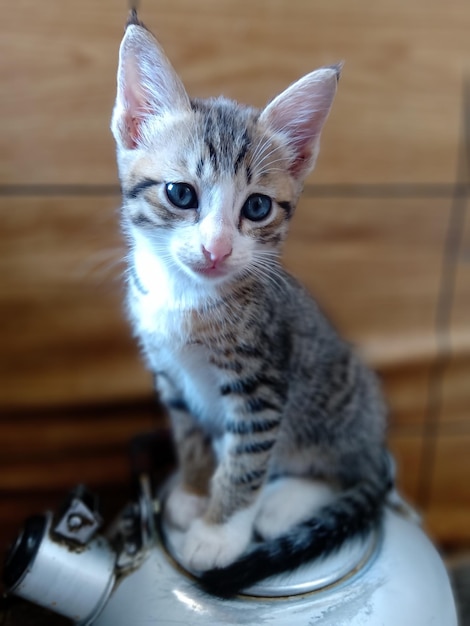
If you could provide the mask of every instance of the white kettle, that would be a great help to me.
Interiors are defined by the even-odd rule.
[[[159,528],[158,501],[151,494],[148,477],[142,475],[138,502],[129,505],[115,523],[107,537],[95,534],[100,522],[93,498],[82,487],[75,491],[59,514],[49,513],[29,519],[7,559],[4,580],[9,591],[68,617],[78,625],[109,626],[218,626],[223,625],[336,626],[457,626],[456,608],[446,570],[438,553],[405,506],[387,506],[381,531],[370,534],[366,539],[348,544],[334,555],[293,572],[268,579],[230,600],[218,598],[203,591],[195,578],[179,565],[172,554],[173,548],[166,538],[165,528]]]

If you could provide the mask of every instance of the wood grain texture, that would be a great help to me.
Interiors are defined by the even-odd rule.
[[[444,250],[457,171],[462,129],[463,84],[470,56],[470,8],[464,0],[366,1],[353,2],[253,0],[165,0],[143,3],[142,18],[156,32],[192,96],[225,95],[260,106],[302,74],[341,59],[346,61],[338,97],[326,128],[318,167],[295,216],[285,252],[286,265],[316,296],[338,326],[379,373],[391,407],[390,445],[398,461],[400,487],[413,502],[419,502],[429,398],[429,378],[438,353],[436,314]],[[126,16],[125,3],[85,0],[79,3],[16,1],[2,8],[0,75],[0,395],[0,522],[10,530],[27,514],[51,505],[75,482],[86,481],[101,492],[125,496],[129,477],[128,443],[136,433],[165,426],[162,412],[152,410],[151,376],[144,369],[126,319],[123,303],[123,244],[118,226],[119,196],[92,185],[117,185],[113,143],[108,127],[114,96],[117,52]],[[466,218],[455,260],[457,270],[441,408],[436,423],[430,497],[425,519],[430,533],[446,543],[470,541],[470,494],[467,487],[470,416],[470,220]],[[344,183],[353,183],[352,194],[345,193]],[[322,183],[333,185],[321,198]],[[33,184],[51,185],[51,189],[32,188]],[[379,187],[356,187],[365,182]]]
[[[460,125],[460,92],[470,50],[470,16],[465,0],[422,0],[393,2],[360,0],[353,3],[263,0],[204,0],[196,4],[188,0],[163,0],[143,5],[142,18],[156,32],[192,96],[225,95],[260,106],[301,75],[321,65],[344,59],[346,63],[338,99],[326,131],[323,151],[315,181],[453,181],[456,169],[456,146]],[[88,0],[64,5],[56,1],[45,6],[32,0],[18,0],[2,10],[2,46],[0,82],[8,86],[0,102],[0,116],[4,123],[0,139],[0,152],[7,157],[2,162],[0,180],[5,183],[60,182],[67,183],[108,183],[116,180],[111,136],[108,129],[114,94],[118,46],[126,16],[124,3]]]
[[[125,315],[123,299],[124,289],[124,247],[118,228],[118,197],[98,198],[43,197],[39,198],[0,198],[0,223],[2,254],[0,258],[0,269],[3,277],[0,294],[0,335],[2,344],[0,407],[12,407],[102,402],[137,397],[150,390],[150,376],[145,373]]]
[[[419,199],[380,199],[320,198],[310,199],[303,197],[294,220],[285,253],[286,266],[314,293],[342,330],[350,339],[360,344],[370,362],[377,367],[386,367],[398,363],[428,360],[434,355],[434,311],[449,208],[449,200]]]

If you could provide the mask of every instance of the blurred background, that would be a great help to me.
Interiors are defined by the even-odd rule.
[[[313,292],[341,330],[379,373],[391,408],[389,444],[397,459],[399,489],[423,513],[425,529],[452,562],[470,550],[470,223],[468,213],[470,134],[470,6],[466,0],[223,0],[147,0],[141,3],[140,17],[158,37],[192,96],[225,95],[260,107],[298,77],[323,64],[345,61],[339,92],[325,131],[317,169],[306,186],[285,252],[285,264]],[[124,247],[118,227],[119,191],[109,122],[114,98],[118,48],[128,11],[124,0],[49,1],[17,0],[2,7],[0,74],[0,550],[4,550],[26,515],[57,505],[69,488],[82,481],[99,493],[110,511],[117,510],[128,498],[129,471],[128,446],[133,435],[166,427],[165,419],[154,403],[150,374],[144,370],[122,308]]]

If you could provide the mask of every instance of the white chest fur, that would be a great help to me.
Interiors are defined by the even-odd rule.
[[[209,361],[207,348],[197,345],[181,346],[175,347],[163,343],[155,354],[155,362],[151,364],[158,372],[158,367],[166,372],[177,389],[177,393],[182,396],[194,416],[216,435],[222,434],[224,414],[220,390],[221,382],[219,372]]]
[[[219,390],[222,383],[219,370],[210,363],[210,352],[207,347],[191,341],[190,330],[187,321],[187,309],[176,301],[174,292],[166,274],[158,264],[152,263],[152,281],[142,270],[142,256],[135,265],[136,276],[131,276],[129,285],[128,306],[134,328],[141,341],[148,364],[154,372],[165,372],[174,387],[174,393],[182,397],[194,415],[216,434],[221,431],[224,412],[222,406],[222,398]],[[192,301],[204,298],[204,292],[201,287],[196,294],[188,294]]]

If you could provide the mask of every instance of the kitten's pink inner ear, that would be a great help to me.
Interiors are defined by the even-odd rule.
[[[139,119],[136,117],[126,113],[124,120],[125,128],[122,134],[124,143],[127,148],[132,149],[136,148],[141,138],[139,131]]]
[[[131,59],[127,60],[129,66],[126,71],[126,78],[122,86],[122,99],[124,103],[124,110],[122,118],[122,139],[128,149],[134,149],[142,138],[140,131],[142,122],[150,115],[152,111],[150,103],[141,87],[141,82],[136,66],[132,67],[133,63]]]
[[[116,104],[113,120],[113,130],[118,141],[128,148],[135,148],[142,139],[142,129],[145,122],[152,116],[161,116],[168,112],[176,112],[190,109],[190,102],[182,83],[153,35],[143,27],[132,24],[127,29],[121,45],[118,75],[118,84]]]
[[[335,95],[339,72],[338,67],[320,69],[304,77],[292,85],[272,101],[263,112],[261,117],[273,131],[284,137],[293,154],[289,170],[292,175],[300,180],[304,178],[313,167],[318,153],[320,136],[324,124],[327,118]]]

